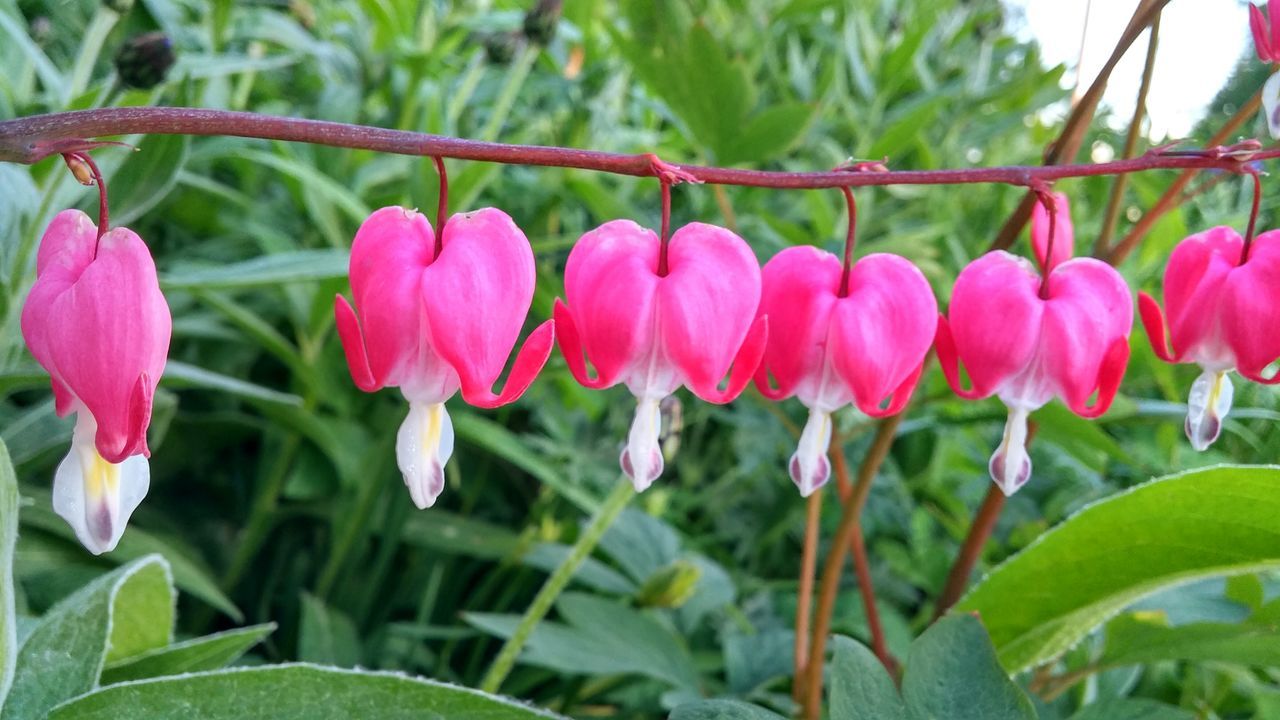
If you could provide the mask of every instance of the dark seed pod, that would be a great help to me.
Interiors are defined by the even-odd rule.
[[[115,58],[116,69],[122,82],[127,86],[142,89],[150,89],[163,82],[168,72],[175,62],[175,57],[170,39],[161,32],[152,32],[132,37],[122,46]]]
[[[521,41],[520,34],[515,32],[498,32],[483,35],[481,39],[485,47],[487,59],[490,63],[500,65],[509,63],[514,57]]]
[[[554,38],[557,26],[562,10],[563,0],[538,0],[534,7],[527,13],[524,19],[523,30],[525,36],[530,42],[544,46],[550,43]]]

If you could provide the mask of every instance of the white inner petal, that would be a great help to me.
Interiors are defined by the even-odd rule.
[[[620,456],[620,463],[624,472],[630,477],[637,492],[641,492],[649,487],[662,473],[664,466],[659,440],[661,426],[660,397],[642,397],[638,399],[636,412],[629,432],[627,444]]]
[[[1001,443],[990,459],[989,471],[993,480],[1006,496],[1011,496],[1030,479],[1032,467],[1031,461],[1026,449],[1029,411],[1022,408],[1010,407]]]
[[[444,466],[452,455],[454,444],[454,433],[452,423],[443,403],[427,403],[411,401],[408,415],[397,432],[396,451],[397,463],[415,505],[421,510],[432,506],[444,488]]]
[[[830,465],[827,453],[831,440],[833,423],[830,413],[817,409],[812,409],[802,432],[796,452],[791,457],[788,465],[789,473],[803,497],[807,497],[827,482],[830,476]]]
[[[1280,138],[1280,119],[1277,115],[1280,111],[1280,74],[1272,74],[1263,86],[1262,93],[1262,102],[1270,134],[1273,139]]]
[[[1185,423],[1185,431],[1193,447],[1198,451],[1204,451],[1216,440],[1220,433],[1222,425],[1231,407],[1233,396],[1233,387],[1226,370],[1206,370],[1197,377],[1191,388],[1188,399],[1188,413]]]
[[[141,455],[134,455],[117,464],[108,462],[97,452],[94,442],[96,423],[87,410],[82,408],[78,411],[71,449],[56,470],[53,491],[54,511],[72,527],[79,541],[93,554],[98,555],[114,549],[123,533],[129,519],[149,490],[149,462]]]

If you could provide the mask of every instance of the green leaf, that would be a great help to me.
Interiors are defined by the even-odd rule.
[[[735,700],[723,699],[719,700],[705,700],[683,704],[676,708],[670,716],[668,720],[785,720],[782,716],[754,705]]]
[[[977,618],[966,614],[944,616],[913,643],[907,657],[907,667],[901,687],[910,720],[1034,720],[1037,715],[1029,698],[1008,677],[1000,666],[988,635]]]
[[[3,720],[21,720],[40,718],[54,705],[91,690],[97,685],[104,662],[118,641],[128,648],[141,648],[157,641],[161,634],[159,630],[138,626],[142,618],[124,608],[131,603],[162,612],[164,646],[172,630],[172,597],[159,586],[157,574],[168,577],[168,566],[161,557],[150,556],[129,564],[99,578],[57,604],[46,613],[20,649],[13,685],[0,716]],[[112,620],[117,608],[128,629],[114,630]],[[157,591],[166,597],[155,598]]]
[[[101,680],[104,685],[150,678],[220,669],[233,662],[276,629],[274,622],[227,631],[172,644],[167,647],[145,653],[104,669]]]
[[[160,282],[166,290],[199,288],[204,289],[250,288],[264,286],[273,287],[287,283],[306,282],[346,278],[348,273],[349,251],[337,249],[317,249],[277,253],[230,264],[211,267],[189,268],[165,274]]]
[[[296,406],[301,406],[303,402],[302,398],[294,394],[281,392],[183,362],[170,359],[166,362],[162,382],[171,387],[190,387],[214,390],[247,399]]]
[[[906,709],[894,683],[884,666],[872,652],[858,642],[844,636],[836,636],[834,640],[834,658],[831,668],[829,699],[831,717],[852,720],[906,720]]]
[[[110,634],[105,663],[112,664],[141,654],[168,646],[172,641],[175,613],[176,593],[168,564],[156,556],[156,561],[141,564],[116,591],[111,607]]]
[[[522,662],[563,672],[595,676],[618,674],[642,674],[677,686],[692,688],[697,686],[697,676],[692,659],[681,638],[652,616],[616,602],[580,593],[565,592],[555,606],[563,623],[544,621],[535,628],[521,657]],[[468,613],[463,617],[473,626],[500,637],[510,638],[520,620],[519,616],[478,613]]]
[[[16,544],[19,514],[18,503],[19,497],[16,478],[6,445],[0,440],[0,707],[4,706],[5,699],[13,682],[18,649],[17,623],[13,571],[14,549]]]
[[[792,651],[795,636],[793,630],[774,628],[751,634],[732,632],[726,635],[722,641],[726,676],[729,690],[735,695],[745,695],[775,679],[791,676],[793,672]]]
[[[160,720],[198,718],[205,720],[237,720],[268,715],[275,720],[347,720],[351,718],[377,718],[381,720],[443,720],[461,718],[472,720],[532,720],[558,717],[513,701],[465,688],[392,673],[354,671],[301,664],[289,664],[263,667],[225,670],[109,686],[59,706],[48,715],[49,720]]]
[[[301,619],[298,646],[298,656],[300,660],[349,667],[360,665],[362,655],[358,633],[354,623],[346,614],[327,606],[324,602],[304,592],[301,596]]]
[[[138,145],[137,151],[128,155],[106,178],[110,193],[112,226],[128,225],[161,202],[173,188],[189,154],[190,135],[146,135]],[[97,191],[87,194],[83,205],[96,215]]]
[[[1162,613],[1143,612],[1117,618],[1108,624],[1106,634],[1106,648],[1096,662],[1101,668],[1169,660],[1234,663],[1262,667],[1280,667],[1280,630],[1272,626],[1204,622],[1170,627]]]
[[[1207,577],[1241,574],[1280,566],[1275,519],[1280,513],[1280,468],[1269,466],[1220,466],[1163,477],[1086,507],[989,574],[957,605],[959,611],[981,613],[1005,668],[1014,673],[1056,657],[1105,620],[1138,599],[1163,589]]]
[[[407,519],[398,539],[407,544],[440,551],[445,553],[489,560],[501,560],[515,555],[520,547],[520,539],[518,535],[499,525],[455,514],[445,510],[433,508],[431,513],[414,513]]]
[[[591,513],[599,506],[599,502],[583,489],[568,482],[555,468],[533,452],[512,433],[500,424],[470,412],[458,412],[451,415],[455,433],[457,438],[504,459],[529,474],[584,511]]]
[[[1197,716],[1189,711],[1150,700],[1137,698],[1105,700],[1088,705],[1070,717],[1070,720],[1192,720]]]
[[[744,162],[759,164],[772,159],[788,150],[796,144],[807,129],[815,113],[815,108],[803,103],[786,103],[767,108],[751,118],[744,129],[737,135],[718,160],[726,165]]]

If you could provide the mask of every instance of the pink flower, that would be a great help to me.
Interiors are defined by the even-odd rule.
[[[758,365],[767,340],[766,319],[754,319],[760,295],[760,268],[751,250],[741,238],[726,229],[700,223],[687,224],[672,235],[667,250],[667,274],[659,275],[660,237],[626,219],[607,223],[583,236],[570,253],[565,272],[566,304],[557,300],[555,311],[560,346],[574,377],[587,388],[599,389],[623,382],[638,399],[638,407],[620,463],[638,491],[647,488],[663,471],[663,458],[659,448],[659,402],[683,384],[706,402],[727,403],[742,391]],[[583,354],[595,367],[596,377],[589,376]],[[718,384],[733,365],[725,390]]]
[[[1280,0],[1268,0],[1268,12],[1264,14],[1263,10],[1258,6],[1250,4],[1249,8],[1250,18],[1250,26],[1255,44],[1255,49],[1260,60],[1265,63],[1271,63],[1280,62],[1280,27],[1276,24],[1280,19]]]
[[[37,278],[22,309],[22,333],[33,356],[51,375],[57,415],[77,414],[71,450],[54,473],[53,509],[71,525],[80,541],[95,555],[115,549],[129,518],[149,489],[149,471],[146,433],[151,417],[152,399],[166,361],[172,326],[169,309],[159,287],[155,266],[145,243],[126,227],[113,229],[98,239],[95,223],[78,209],[59,212],[45,232],[37,255]]]
[[[1280,376],[1263,378],[1263,370],[1280,356],[1280,231],[1267,232],[1254,239],[1243,262],[1244,242],[1230,227],[1216,227],[1184,239],[1173,251],[1166,267],[1163,284],[1171,349],[1166,346],[1165,319],[1157,302],[1144,292],[1139,294],[1139,310],[1153,348],[1159,357],[1169,363],[1194,362],[1204,370],[1191,388],[1185,430],[1195,449],[1204,450],[1219,436],[1222,421],[1231,407],[1233,389],[1227,373],[1234,369],[1251,381],[1270,384],[1280,382]]]
[[[1055,216],[1051,267],[1055,267],[1074,256],[1074,232],[1070,214],[1068,197],[1062,193],[1053,193],[1054,203],[1056,209]],[[1046,266],[1046,255],[1049,245],[1050,230],[1049,215],[1043,204],[1038,202],[1033,207],[1030,228],[1032,247],[1038,263],[1043,271]]]
[[[1042,280],[1029,261],[1002,251],[993,251],[970,263],[957,277],[950,305],[950,319],[939,317],[936,351],[946,379],[956,393],[971,400],[996,394],[1010,410],[1002,441],[990,462],[991,477],[1006,494],[1012,494],[1030,478],[1031,463],[1025,448],[1028,415],[1057,396],[1077,415],[1090,418],[1104,414],[1116,394],[1129,357],[1128,335],[1132,325],[1132,305],[1126,283],[1112,267],[1092,258],[1075,258],[1051,269],[1046,291],[1042,291]],[[965,365],[973,388],[962,389],[958,364]]]
[[[543,323],[529,336],[517,357],[501,394],[491,391],[515,344],[532,301],[535,281],[534,256],[525,236],[506,213],[492,208],[452,215],[444,226],[440,251],[436,251],[436,238],[426,216],[394,205],[374,212],[359,228],[351,250],[350,277],[356,311],[339,295],[335,301],[336,324],[355,385],[370,393],[384,387],[399,387],[411,408],[397,435],[397,462],[415,504],[420,508],[430,507],[444,488],[444,467],[453,451],[453,427],[443,403],[459,390],[467,403],[487,409],[512,402],[524,393],[549,356],[553,339],[552,322]]]
[[[846,287],[842,289],[843,265],[835,255],[812,247],[792,247],[777,254],[763,269],[763,292],[758,315],[769,317],[771,329],[764,358],[755,376],[756,387],[769,399],[780,400],[795,394],[810,412],[797,450],[788,463],[789,474],[805,497],[827,482],[831,470],[827,455],[832,429],[831,413],[852,402],[865,414],[879,418],[899,412],[909,400],[921,374],[924,360],[934,339],[938,313],[935,297],[923,274],[905,258],[889,254],[871,254],[859,260],[850,269]],[[769,384],[770,375],[777,383],[776,389]]]

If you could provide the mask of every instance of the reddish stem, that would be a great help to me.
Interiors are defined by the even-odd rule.
[[[805,684],[803,680],[808,664],[810,633],[810,621],[815,577],[817,549],[819,538],[822,497],[823,493],[819,490],[809,497],[807,503],[806,521],[797,599],[794,651],[793,699],[798,703],[802,703]]]
[[[1066,178],[1124,174],[1155,169],[1207,169],[1247,173],[1240,158],[1229,156],[1172,156],[1156,152],[1106,163],[850,173],[844,170],[817,172],[780,172],[672,164],[655,167],[652,154],[631,155],[549,146],[511,145],[366,126],[229,111],[164,107],[101,108],[97,109],[40,115],[0,122],[0,160],[30,164],[50,155],[47,146],[59,140],[130,134],[221,135],[279,140],[420,156],[434,156],[501,163],[586,169],[639,177],[657,177],[666,172],[680,173],[683,180],[728,185],[786,188],[809,188],[988,183],[1030,186],[1034,181],[1049,182]],[[1280,148],[1257,152],[1252,161],[1280,157]]]
[[[1042,204],[1048,215],[1048,236],[1045,249],[1045,255],[1042,265],[1042,281],[1040,289],[1040,298],[1047,300],[1050,296],[1050,279],[1053,268],[1053,252],[1056,233],[1056,200],[1048,187],[1036,191],[1038,201]]]
[[[443,236],[447,219],[448,199],[448,179],[443,157],[433,155],[432,159],[438,174],[440,183],[436,219],[436,232],[434,257],[439,257],[443,247]]]
[[[844,250],[841,280],[838,297],[847,297],[849,289],[849,280],[852,264],[852,259],[855,242],[857,215],[856,201],[850,188],[846,187],[841,187],[847,203],[849,218]]]
[[[80,183],[86,185],[97,185],[99,197],[99,213],[97,227],[97,238],[98,242],[109,230],[109,214],[106,183],[101,171],[87,152],[71,152],[63,154],[64,161]],[[95,243],[94,255],[96,259],[97,246]]]
[[[1240,263],[1242,265],[1248,260],[1251,244],[1255,236],[1256,224],[1260,209],[1261,187],[1260,174],[1255,171],[1250,173],[1254,184],[1254,189],[1251,210],[1243,245]]]
[[[659,259],[657,272],[660,278],[668,275],[668,245],[670,237],[671,183],[665,177],[660,179],[661,189],[661,230]]]

